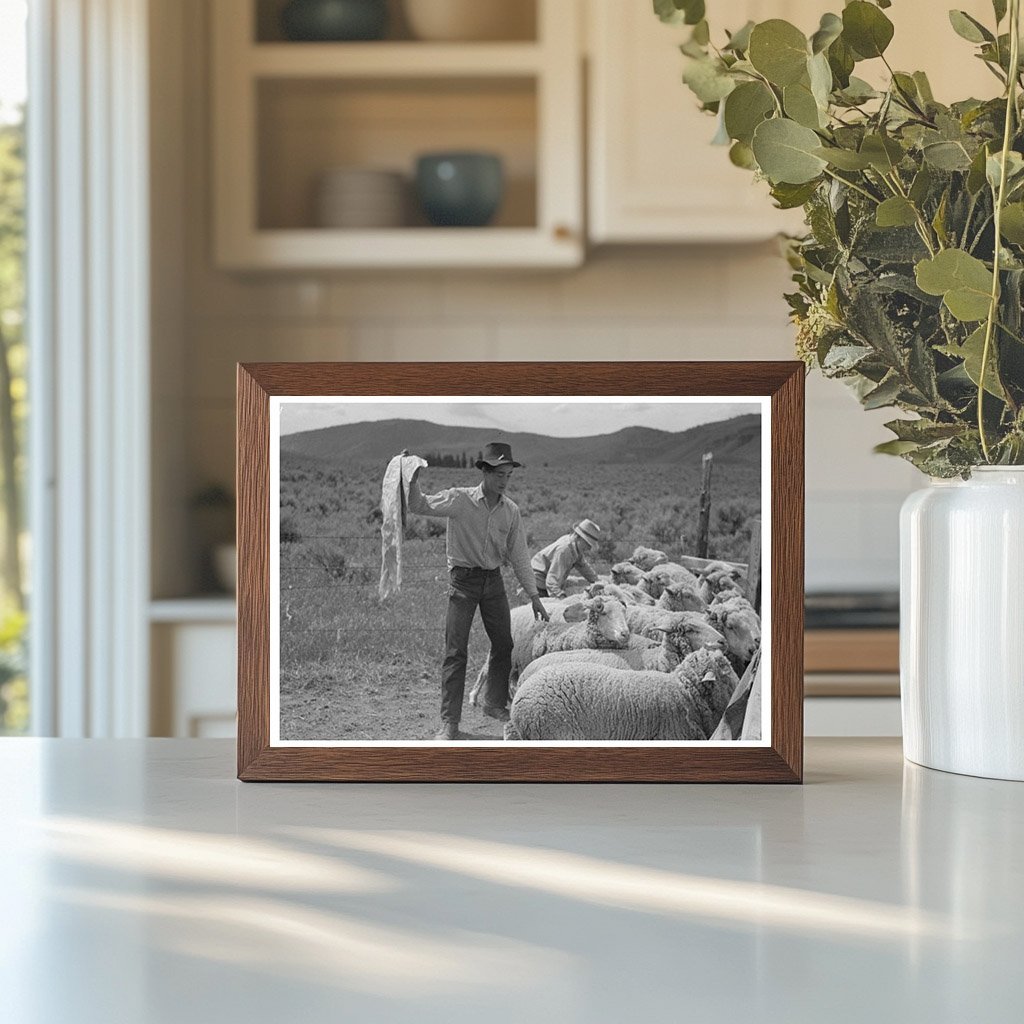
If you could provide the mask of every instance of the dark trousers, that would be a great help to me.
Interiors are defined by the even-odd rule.
[[[446,623],[446,648],[442,674],[441,720],[458,724],[461,718],[464,695],[468,645],[473,619],[478,606],[484,627],[491,644],[483,701],[484,705],[505,707],[508,700],[508,686],[513,645],[509,605],[500,571],[454,567],[450,575],[451,582]]]

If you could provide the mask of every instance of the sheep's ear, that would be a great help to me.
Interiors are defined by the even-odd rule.
[[[590,601],[578,601],[566,606],[563,611],[563,617],[566,622],[579,622],[584,620],[588,617]]]

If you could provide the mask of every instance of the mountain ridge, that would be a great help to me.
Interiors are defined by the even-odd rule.
[[[332,463],[385,463],[404,448],[413,454],[465,457],[472,463],[487,443],[497,441],[510,444],[515,458],[526,466],[558,466],[576,464],[681,464],[699,460],[705,452],[712,452],[719,464],[758,464],[760,460],[761,416],[755,413],[702,424],[675,433],[643,426],[626,427],[610,433],[573,437],[556,437],[534,432],[512,432],[483,428],[447,426],[423,420],[396,419],[345,424],[281,436],[280,452]]]

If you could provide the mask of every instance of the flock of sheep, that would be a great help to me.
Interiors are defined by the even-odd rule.
[[[578,594],[561,601],[544,601],[552,621],[535,621],[529,605],[512,609],[513,656],[510,719],[505,728],[505,740],[696,740],[738,738],[758,663],[761,638],[759,616],[742,592],[745,570],[723,562],[708,562],[695,572],[669,560],[664,552],[638,546],[629,560],[612,566],[610,572]],[[469,698],[475,705],[487,670],[484,665]],[[742,738],[760,739],[759,724]]]

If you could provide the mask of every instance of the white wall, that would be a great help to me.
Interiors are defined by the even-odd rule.
[[[788,270],[771,245],[651,248],[594,252],[585,267],[573,272],[517,273],[432,272],[238,276],[217,272],[210,264],[206,65],[203,0],[184,0],[185,98],[181,124],[170,121],[154,130],[182,133],[180,179],[164,167],[163,176],[184,186],[183,384],[166,395],[177,411],[190,486],[233,479],[234,362],[264,360],[431,360],[792,359],[792,333],[781,296],[787,288]],[[884,413],[866,415],[840,384],[808,379],[807,456],[807,588],[897,586],[897,512],[904,495],[919,484],[915,470],[895,459],[871,455],[871,446],[886,438]],[[156,515],[180,523],[184,510],[163,508]]]

